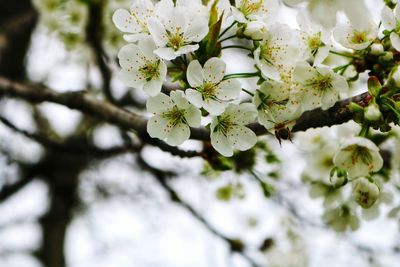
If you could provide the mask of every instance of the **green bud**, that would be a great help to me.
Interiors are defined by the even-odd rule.
[[[378,56],[384,53],[384,48],[382,44],[378,43],[373,43],[370,47],[371,51],[370,49],[372,55]]]
[[[377,97],[379,94],[382,88],[382,86],[379,80],[376,76],[370,76],[368,80],[368,90],[371,95],[375,97]]]
[[[354,113],[362,113],[364,111],[363,107],[354,102],[352,102],[347,105],[349,106],[347,106],[350,111]]]
[[[374,102],[371,102],[364,110],[364,115],[367,120],[371,122],[375,122],[380,120],[383,118],[378,105]]]
[[[377,200],[379,196],[380,191],[378,187],[375,183],[376,182],[371,181],[365,177],[359,177],[354,183],[353,193],[354,199],[361,207],[366,209],[371,207]]]
[[[344,186],[348,181],[348,175],[346,170],[338,167],[335,167],[331,170],[330,175],[330,182],[331,182],[333,186],[338,187]]]
[[[380,59],[382,62],[389,62],[393,61],[393,53],[389,51],[385,52],[382,56],[381,54]]]

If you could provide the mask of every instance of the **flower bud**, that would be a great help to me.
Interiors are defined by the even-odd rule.
[[[395,86],[398,87],[400,87],[400,68],[398,67],[396,67],[396,68],[392,74],[391,77]]]
[[[393,61],[393,53],[389,51],[387,52],[385,52],[382,56],[381,54],[380,59],[384,62],[389,62]]]
[[[378,56],[384,53],[384,48],[382,44],[378,43],[373,43],[370,47],[371,50],[371,54],[377,56]]]
[[[253,40],[262,40],[267,30],[266,24],[260,21],[252,21],[248,23],[247,23],[244,29],[244,33],[243,31],[244,36],[245,36]]]
[[[379,196],[380,191],[377,185],[372,181],[364,177],[359,177],[354,183],[353,193],[354,199],[362,208],[370,208],[377,200]]]
[[[330,182],[331,182],[333,186],[338,187],[342,186],[346,184],[348,180],[347,175],[347,171],[343,169],[336,167],[335,167],[331,170],[330,175]]]
[[[371,122],[375,122],[381,119],[382,118],[382,114],[380,110],[378,105],[375,103],[371,103],[371,104],[367,106],[364,110],[364,115],[367,120]]]

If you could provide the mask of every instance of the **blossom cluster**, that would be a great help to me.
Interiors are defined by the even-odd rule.
[[[238,0],[232,6],[226,1],[210,2],[207,6],[196,0],[164,0],[154,3],[149,0],[134,0],[129,10],[121,8],[115,11],[113,18],[115,26],[124,33],[124,39],[130,43],[121,49],[118,56],[121,67],[120,78],[128,86],[143,90],[150,96],[147,107],[154,115],[149,121],[147,128],[150,136],[164,140],[171,145],[180,145],[190,137],[190,127],[199,127],[205,121],[210,123],[211,143],[218,152],[225,156],[233,156],[234,149],[247,150],[255,145],[257,137],[248,124],[257,121],[269,131],[284,127],[290,131],[296,119],[305,111],[317,108],[329,109],[342,97],[349,95],[349,87],[346,74],[352,62],[333,67],[328,60],[333,54],[347,56],[345,52],[338,52],[333,49],[337,46],[362,53],[385,54],[385,49],[378,41],[379,26],[362,11],[366,9],[363,1],[329,1],[309,1],[307,10],[302,10],[297,17],[299,30],[279,22],[278,15],[282,4],[277,0]],[[255,72],[227,73],[224,54],[227,48],[245,51],[252,60]],[[396,49],[397,23],[397,6],[393,12],[387,7],[382,12],[383,26],[390,31],[390,39]],[[336,13],[343,10],[351,23],[337,26]],[[258,83],[253,89],[247,90],[238,78],[251,78]],[[179,82],[179,88],[170,90],[162,87],[168,79]],[[317,15],[324,8],[332,8],[329,12],[322,13],[331,15],[322,17]],[[286,1],[285,4],[294,5],[304,1]],[[242,95],[246,93],[252,98],[251,104]]]

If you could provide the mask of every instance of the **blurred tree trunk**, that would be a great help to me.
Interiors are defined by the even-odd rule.
[[[73,212],[77,205],[77,190],[79,174],[87,164],[89,159],[85,156],[74,154],[64,153],[60,151],[50,151],[41,163],[41,168],[43,171],[44,179],[48,184],[50,191],[50,204],[48,212],[42,217],[40,221],[43,231],[43,237],[42,246],[38,253],[38,257],[45,267],[66,267],[64,252],[64,248],[66,232],[69,224],[73,217]]]

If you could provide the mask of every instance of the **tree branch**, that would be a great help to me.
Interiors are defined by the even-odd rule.
[[[22,98],[29,101],[38,102],[42,102],[46,101],[60,104],[68,107],[99,118],[124,128],[135,130],[139,135],[149,137],[146,130],[147,120],[142,116],[101,99],[92,94],[83,91],[79,92],[75,92],[59,93],[43,86],[39,87],[31,86],[15,82],[0,76],[0,93],[8,95]],[[368,92],[363,94],[337,102],[334,106],[327,110],[323,110],[320,108],[305,112],[297,121],[293,129],[294,132],[299,131],[304,131],[310,128],[337,125],[348,121],[352,119],[353,114],[346,106],[351,102],[362,102],[369,96]],[[208,130],[204,128],[192,128],[190,138],[194,140],[199,140],[206,141],[210,140],[210,134]],[[263,126],[257,123],[253,123],[248,126],[258,135],[264,135],[267,131]]]

